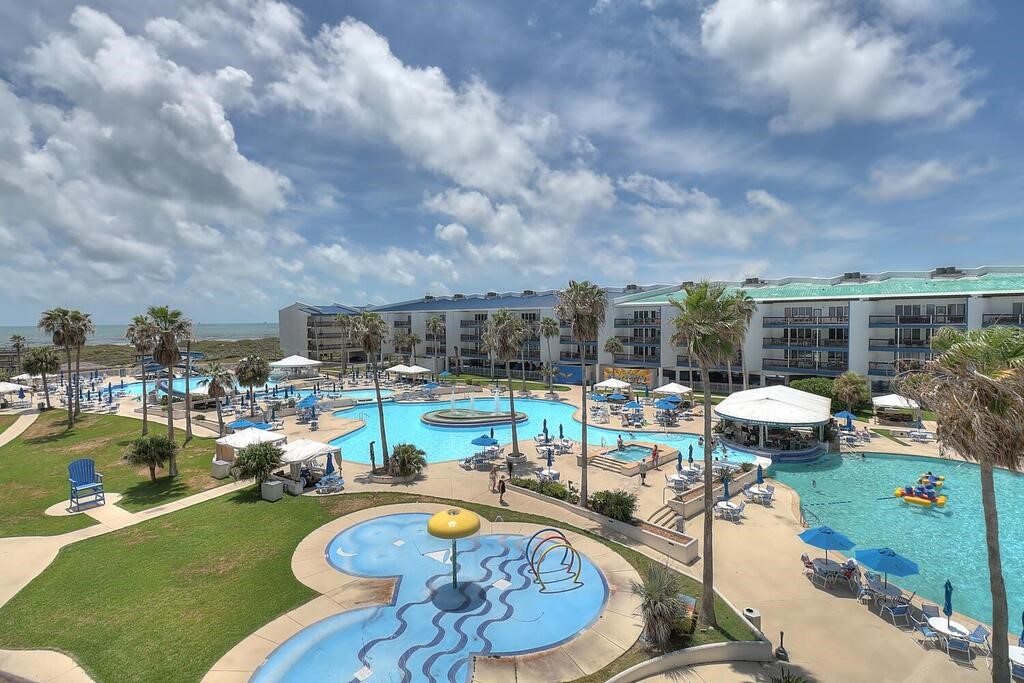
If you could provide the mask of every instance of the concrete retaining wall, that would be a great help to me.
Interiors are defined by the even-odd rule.
[[[702,513],[704,508],[703,486],[700,486],[698,494],[681,500],[673,498],[667,501],[667,506],[685,519],[690,519]],[[730,496],[737,496],[746,485],[756,482],[756,468],[748,472],[737,474],[730,482]],[[716,485],[713,490],[713,494],[716,499],[720,497],[724,490],[724,486]]]
[[[710,644],[683,649],[642,662],[609,679],[607,683],[634,683],[656,675],[672,671],[683,667],[696,665],[738,661],[759,662],[773,661],[771,642],[760,640]]]
[[[668,531],[679,540],[674,540],[610,518],[580,506],[555,499],[527,489],[509,484],[508,489],[561,507],[568,511],[596,522],[609,531],[613,531],[645,545],[684,564],[692,564],[698,558],[699,546],[697,540],[688,536]]]

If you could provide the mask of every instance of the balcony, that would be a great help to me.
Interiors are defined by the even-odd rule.
[[[1024,314],[1017,314],[1009,313],[1007,314],[984,314],[982,322],[984,327],[995,325],[1009,326],[1024,327]]]
[[[580,355],[575,352],[568,352],[564,351],[559,354],[559,359],[562,361],[574,362],[576,363],[580,362]],[[586,354],[586,362],[591,363],[596,363],[597,359],[596,350],[593,354],[589,353]]]
[[[559,344],[577,345],[576,340],[570,335],[561,335],[559,338]],[[598,341],[594,340],[590,340],[583,342],[587,345],[596,345]]]
[[[647,356],[632,354],[614,354],[614,364],[619,365],[649,367],[658,367],[660,364],[660,356]]]
[[[392,325],[396,328],[411,328],[411,320],[395,320]]]
[[[691,361],[689,357],[685,355],[676,355],[676,367],[699,369],[699,364],[695,359]],[[736,356],[732,361],[732,369],[737,372],[742,366],[741,356]],[[722,364],[708,368],[711,371],[728,371],[726,364]]]
[[[812,315],[810,316],[765,316],[763,319],[763,327],[768,328],[783,328],[787,327],[800,328],[839,327],[845,327],[849,325],[849,316]]]
[[[661,328],[661,318],[614,318],[614,328]]]
[[[870,315],[869,320],[869,328],[892,328],[896,327],[925,328],[931,328],[949,326],[964,326],[966,322],[964,315]]]
[[[803,374],[814,374],[828,376],[837,376],[848,370],[848,362],[810,359],[783,359],[765,358],[762,363],[762,368],[767,371],[791,372]]]
[[[446,354],[446,346],[442,345],[435,348],[431,346],[428,346],[424,354],[427,357],[444,357]]]
[[[847,349],[849,345],[849,339],[830,339],[826,338],[814,339],[775,337],[763,337],[762,349],[781,349],[796,348],[808,350],[813,349],[822,349],[826,350],[843,349]]]
[[[488,359],[489,357],[485,351],[478,349],[460,347],[461,357],[468,359]]]
[[[912,339],[905,339],[901,340],[885,338],[871,338],[869,341],[869,351],[887,353],[900,353],[931,354],[930,340]]]
[[[487,322],[486,320],[474,320],[464,320],[460,321],[460,328],[464,329],[471,328],[477,328],[485,326]]]
[[[655,338],[632,336],[634,337],[618,336],[616,338],[625,345],[635,346],[658,347],[661,345],[661,341],[660,337],[653,337]]]
[[[430,342],[442,342],[446,341],[446,331],[436,335],[435,334],[427,333],[425,335],[425,341]]]
[[[479,333],[475,333],[471,334],[460,334],[460,341],[467,342],[477,342],[481,341],[481,337]]]

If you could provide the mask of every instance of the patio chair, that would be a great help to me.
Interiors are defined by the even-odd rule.
[[[69,505],[71,510],[76,511],[80,510],[80,496],[93,495],[92,503],[99,505],[105,504],[105,497],[103,481],[103,475],[95,471],[95,462],[91,459],[78,459],[68,464],[70,490]]]
[[[922,614],[927,618],[925,619],[940,616],[940,611],[938,605],[927,603],[923,603],[921,609]]]
[[[734,509],[726,509],[727,517],[731,521],[739,522],[743,516],[743,513],[745,509],[746,503],[745,501],[740,503],[738,507]]]
[[[1024,681],[1024,665],[1018,664],[1011,661],[1011,677],[1015,680],[1020,681]],[[1020,646],[1024,647],[1024,645]]]
[[[834,572],[826,571],[816,566],[813,567],[812,583],[821,585],[826,588],[835,583],[836,575]]]
[[[980,649],[984,654],[989,655],[991,654],[991,647],[989,642],[989,638],[991,634],[983,625],[978,625],[974,630],[974,631],[967,636],[967,640],[973,645]]]
[[[931,629],[926,622],[912,619],[914,631],[920,635],[921,639],[917,641],[922,647],[927,649],[928,644],[933,644],[941,649],[942,645],[942,640],[938,633]]]
[[[893,625],[895,626],[897,618],[902,618],[909,627],[909,621],[910,607],[906,604],[887,603],[881,606],[880,613],[883,617],[887,614],[891,617]]]
[[[803,574],[806,576],[813,576],[814,572],[814,566],[807,553],[801,555],[800,559],[803,565]]]
[[[949,658],[954,661],[958,659],[954,657],[954,653],[960,653],[964,655],[968,664],[972,663],[971,642],[964,638],[954,637],[949,637],[946,641],[946,650]]]

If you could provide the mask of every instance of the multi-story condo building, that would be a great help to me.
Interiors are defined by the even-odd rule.
[[[849,273],[831,278],[749,279],[727,285],[745,291],[757,304],[745,341],[736,358],[711,372],[712,390],[725,391],[732,372],[732,386],[777,384],[808,376],[836,377],[849,369],[870,378],[874,392],[885,392],[894,373],[929,358],[931,337],[940,328],[972,329],[992,325],[1024,326],[1024,267],[985,267],[966,269],[946,267],[924,272]],[[594,369],[591,377],[603,377],[608,368],[629,372],[654,386],[669,380],[700,387],[699,374],[685,347],[674,342],[675,302],[685,298],[684,285],[647,287],[608,288],[607,318],[598,338],[585,345],[586,360]],[[489,314],[506,307],[533,321],[554,316],[554,291],[514,293],[433,297],[375,307],[396,332],[411,332],[422,341],[416,349],[416,358],[429,360],[437,369],[460,367],[469,373],[490,374],[491,364],[480,337]],[[364,310],[342,305],[312,306],[297,303],[280,311],[281,345],[286,354],[296,353],[324,360],[340,360],[341,346],[331,331],[336,314]],[[526,368],[527,377],[538,377],[541,364],[559,364],[565,381],[579,381],[579,350],[564,324],[557,339],[530,338],[520,362],[512,365],[515,378]],[[615,355],[603,351],[606,340],[618,336],[626,351]],[[440,318],[444,333],[430,334],[426,321]],[[345,351],[353,361],[365,360],[361,351],[350,345]],[[384,352],[395,353],[393,344]]]

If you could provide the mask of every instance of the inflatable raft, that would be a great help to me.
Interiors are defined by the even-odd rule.
[[[898,488],[894,490],[894,496],[900,498],[907,503],[927,507],[935,506],[943,508],[947,501],[947,496],[943,495],[936,495],[933,490],[926,489],[922,486],[913,487],[909,487]]]

